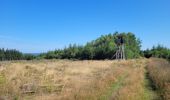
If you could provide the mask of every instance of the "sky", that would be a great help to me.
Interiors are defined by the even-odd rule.
[[[25,53],[37,53],[46,52],[50,50],[58,49],[62,49],[70,44],[77,43],[75,44],[83,45],[90,41],[95,39],[101,36],[109,33],[120,32],[131,32],[135,34],[142,42],[142,49],[150,48],[154,45],[161,44],[169,48],[170,48],[170,0],[0,0],[0,48],[4,48],[15,49],[19,50]]]

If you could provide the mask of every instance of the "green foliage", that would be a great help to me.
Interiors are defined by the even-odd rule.
[[[48,59],[56,58],[55,52],[54,51],[50,51],[46,54],[45,58]]]
[[[32,60],[36,58],[37,57],[31,54],[24,54],[14,49],[2,49],[4,48],[0,49],[0,61],[14,60]]]
[[[14,49],[8,50],[10,49],[6,49],[6,50],[2,48],[1,50],[0,48],[0,61],[9,60],[19,60],[23,59],[23,57],[22,53]]]
[[[87,43],[86,47],[85,45],[82,51],[82,59],[93,59],[94,57],[94,47],[91,45],[93,44]]]
[[[140,57],[141,40],[140,42],[139,38],[138,40],[133,33],[127,33],[127,35],[124,34],[125,40],[126,41],[125,44],[126,44],[125,49],[126,57],[132,59],[132,58],[136,58]]]
[[[144,51],[143,52],[144,56],[147,58],[153,57],[162,58],[169,59],[170,61],[170,49],[167,48],[159,44],[159,45],[151,47],[153,48],[149,50],[150,49],[148,49]]]
[[[37,57],[31,54],[24,54],[24,59],[27,60],[32,60],[36,58]]]
[[[98,59],[96,60],[105,59],[115,59],[115,57],[113,56],[118,48],[116,42],[117,44],[118,36],[120,35],[122,36],[125,42],[124,44],[125,46],[125,51],[126,59],[131,59],[140,57],[141,53],[140,49],[141,45],[141,41],[140,40],[136,38],[134,34],[129,32],[130,33],[122,33],[114,32],[116,33],[105,35],[103,35],[95,40],[89,42],[83,46],[78,45],[74,44],[73,45],[71,44],[63,49],[59,49],[52,51],[46,52],[48,53],[43,53],[37,56],[35,56],[31,54],[23,54],[20,52],[16,50],[8,50],[0,49],[0,61],[5,60],[20,60],[24,59],[25,60],[40,59],[82,59],[80,60],[88,59],[92,60],[93,59]],[[161,53],[163,52],[164,53],[167,51],[160,51],[162,52],[160,52],[156,51],[152,52],[156,56],[166,56]],[[142,51],[143,55],[145,54]],[[157,55],[158,54],[160,55]]]
[[[42,53],[37,56],[36,55],[36,59],[45,59],[46,55],[46,53]]]
[[[122,35],[125,42],[125,48],[126,58],[129,59],[136,58],[140,57],[140,53],[141,41],[135,37],[136,36],[132,33],[120,33],[116,32],[113,34],[103,35],[97,39],[87,43],[87,44],[83,46],[79,46],[75,44],[73,45],[70,44],[69,47],[67,47],[62,50],[60,50],[50,51],[45,54],[44,53],[44,58],[49,59],[112,59],[112,58],[114,59],[113,55],[116,53],[117,48],[116,41],[118,37],[118,35]]]

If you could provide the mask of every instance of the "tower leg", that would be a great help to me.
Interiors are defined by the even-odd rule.
[[[122,48],[123,56],[123,60],[125,60],[125,53],[124,48],[125,50],[124,45],[123,43]]]
[[[121,59],[123,59],[123,48],[121,44]]]
[[[120,51],[121,47],[119,45],[118,55],[118,59],[120,59],[121,53]]]
[[[120,59],[121,60],[125,60],[125,53],[124,48],[124,44],[119,46],[118,47],[118,48],[115,55],[117,60]]]

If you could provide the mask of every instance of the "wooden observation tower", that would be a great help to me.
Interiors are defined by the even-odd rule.
[[[116,43],[117,47],[116,54],[115,55],[116,59],[121,60],[125,60],[125,47],[124,46],[125,40],[124,40],[122,35],[118,35],[117,38]]]

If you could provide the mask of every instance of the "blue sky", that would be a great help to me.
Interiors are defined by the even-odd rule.
[[[170,0],[0,0],[0,48],[14,48],[26,53],[33,53],[44,52],[58,48],[63,48],[71,43],[74,43],[82,45],[89,41],[93,40],[100,36],[104,34],[113,33],[116,31],[121,32],[133,32],[136,36],[142,40],[142,49],[150,48],[154,45],[158,44],[162,44],[170,48]]]

